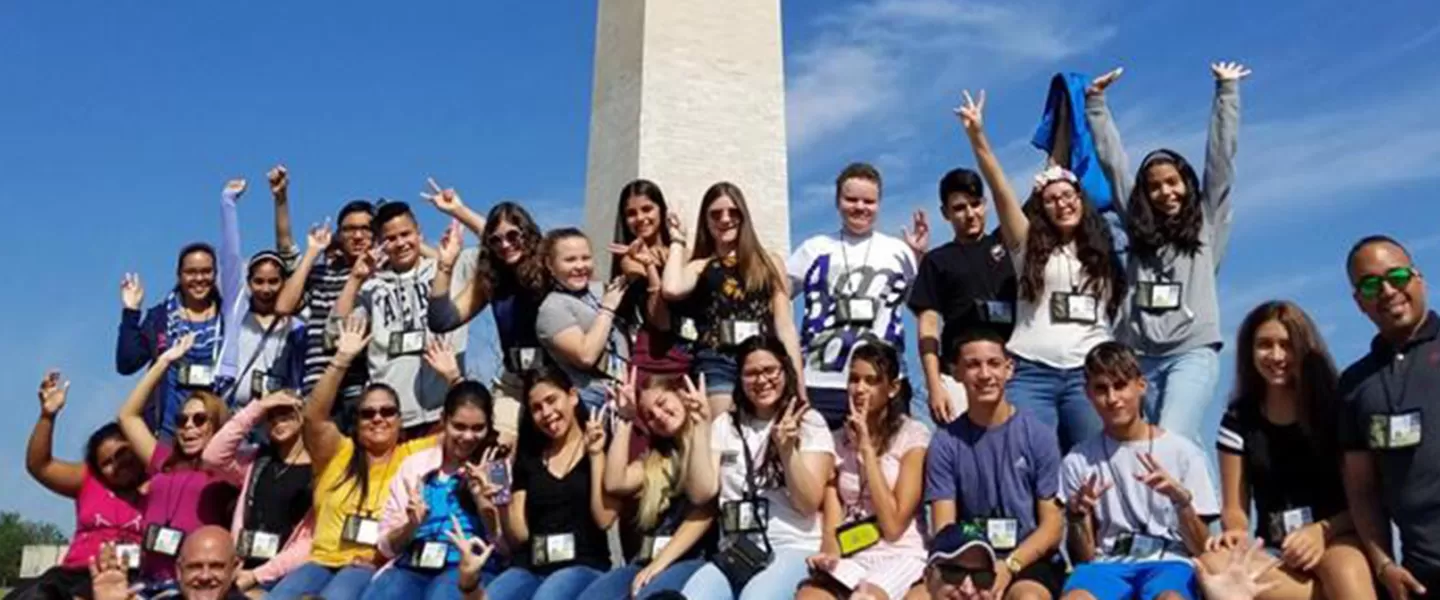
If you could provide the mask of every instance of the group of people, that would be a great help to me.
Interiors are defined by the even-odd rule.
[[[1203,171],[1172,150],[1151,151],[1132,172],[1105,99],[1120,70],[1089,81],[1057,81],[1047,113],[1049,162],[1022,203],[985,135],[983,92],[955,109],[979,167],[949,171],[939,181],[940,210],[955,239],[933,250],[923,210],[898,238],[875,230],[883,183],[874,166],[852,163],[836,179],[837,232],[806,239],[787,259],[761,246],[743,190],[723,181],[706,190],[692,238],[655,183],[638,179],[620,190],[614,238],[596,241],[568,226],[543,233],[525,207],[504,201],[480,216],[455,191],[428,180],[425,200],[452,220],[432,247],[406,202],[349,202],[330,223],[310,228],[303,254],[292,240],[286,168],[272,169],[276,246],[242,259],[236,205],[247,185],[234,179],[221,194],[221,246],[187,245],[178,256],[176,286],[146,312],[140,277],[124,276],[116,369],[144,373],[112,422],[91,435],[81,463],[52,457],[52,434],[69,386],[57,372],[45,375],[26,467],[39,483],[76,503],[76,533],[64,560],[16,598],[243,597],[568,599],[572,598],[867,599],[1376,598],[1419,598],[1440,581],[1440,430],[1426,437],[1425,400],[1440,370],[1440,321],[1427,307],[1423,277],[1399,242],[1378,235],[1356,243],[1345,264],[1357,304],[1380,330],[1370,354],[1339,376],[1315,325],[1295,303],[1272,300],[1252,310],[1236,335],[1236,384],[1219,433],[1202,431],[1202,417],[1217,396],[1221,335],[1216,280],[1229,238],[1242,65],[1219,63]],[[467,324],[489,308],[504,365],[489,383],[465,376]],[[904,310],[916,314],[922,381],[907,378]],[[928,390],[929,414],[911,414],[912,384]],[[1391,551],[1390,522],[1404,543],[1403,562]],[[987,233],[987,186],[1000,227]],[[1218,466],[1201,450],[1206,439],[1217,440]]]

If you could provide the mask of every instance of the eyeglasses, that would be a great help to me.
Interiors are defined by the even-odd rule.
[[[1397,291],[1405,288],[1419,274],[1412,266],[1392,268],[1381,275],[1370,275],[1360,278],[1355,284],[1356,291],[1364,300],[1373,300],[1379,296],[1386,282]]]
[[[184,414],[180,414],[177,424],[179,428],[187,427],[192,425],[197,428],[205,426],[208,422],[209,418],[207,413],[201,412],[200,413]]]
[[[777,365],[773,365],[756,369],[747,369],[742,372],[742,378],[749,380],[769,379],[776,376],[781,372],[781,367]]]
[[[379,408],[362,408],[357,412],[361,420],[373,420],[377,418],[386,419],[391,419],[396,417],[400,413],[397,407],[390,406]]]
[[[995,582],[996,574],[992,568],[977,568],[973,569],[957,564],[940,562],[933,565],[937,570],[941,580],[948,585],[957,586],[963,585],[964,581],[969,579],[978,590],[988,590],[992,588]]]
[[[501,234],[500,233],[492,234],[487,237],[487,244],[491,246],[502,246],[502,244],[511,245],[520,245],[523,236],[520,230],[516,229],[512,229]]]
[[[345,225],[340,227],[340,232],[343,234],[372,234],[373,232],[371,226],[361,225]]]
[[[1079,197],[1073,188],[1067,188],[1054,195],[1047,195],[1043,197],[1042,202],[1047,205],[1052,205],[1062,202],[1066,202],[1075,200]]]

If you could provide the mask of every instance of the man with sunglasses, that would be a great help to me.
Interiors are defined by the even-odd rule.
[[[1425,283],[1406,248],[1386,236],[1368,236],[1353,246],[1347,258],[1347,271],[1357,306],[1379,329],[1368,354],[1346,369],[1339,383],[1344,406],[1337,431],[1344,450],[1343,477],[1352,516],[1375,574],[1393,599],[1424,598],[1432,588],[1440,594],[1440,518],[1440,449],[1440,363],[1440,320],[1428,307]],[[1392,522],[1398,530],[1404,551],[1402,563],[1397,564],[1390,556]]]
[[[998,600],[999,596],[993,590],[996,578],[995,565],[997,561],[994,551],[986,540],[986,534],[974,523],[948,524],[938,532],[932,540],[924,581],[925,588],[932,600]]]

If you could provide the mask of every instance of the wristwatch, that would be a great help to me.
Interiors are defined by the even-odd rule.
[[[1018,559],[1013,554],[1003,561],[1005,566],[1009,569],[1012,574],[1018,574],[1024,567]]]

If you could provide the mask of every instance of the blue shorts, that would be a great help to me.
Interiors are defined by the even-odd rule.
[[[695,352],[692,365],[697,378],[702,374],[706,378],[706,395],[732,395],[738,380],[738,368],[734,355],[721,351],[707,348],[699,349]]]
[[[1165,592],[1172,591],[1189,600],[1198,598],[1194,569],[1190,563],[1174,561],[1151,561],[1135,563],[1087,563],[1076,567],[1064,587],[1064,591],[1081,590],[1088,592],[1098,600],[1126,600],[1132,598],[1151,600]]]

